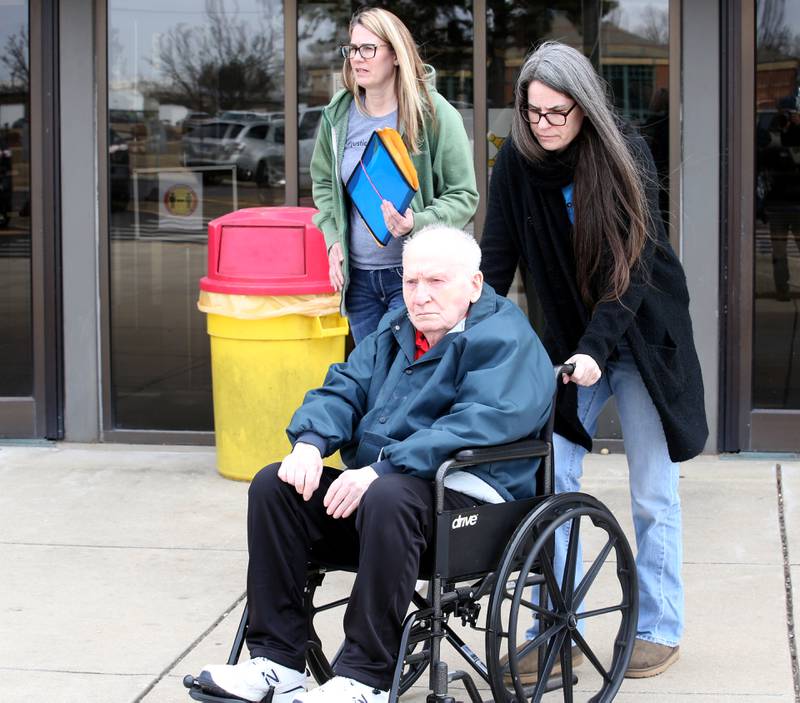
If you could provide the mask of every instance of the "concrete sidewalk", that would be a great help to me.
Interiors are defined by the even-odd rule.
[[[51,447],[0,446],[0,669],[3,675],[0,702],[13,703],[42,699],[59,703],[186,703],[190,700],[181,684],[182,675],[225,660],[241,610],[247,556],[245,526],[247,484],[225,480],[216,474],[213,450],[205,448],[59,444]],[[624,683],[617,700],[659,702],[765,701],[800,702],[794,687],[786,598],[794,595],[794,621],[800,628],[800,462],[775,459],[742,459],[709,456],[682,465],[682,490],[685,532],[684,559],[687,626],[680,662],[662,676]],[[622,455],[588,457],[584,490],[605,502],[623,525],[633,544],[627,495],[627,472]],[[323,641],[338,639],[335,617],[323,625]],[[426,697],[421,685],[402,699],[411,703],[422,703]],[[331,591],[347,591],[348,577],[334,574]],[[782,483],[785,530],[781,529],[778,480]],[[458,683],[452,688],[459,701],[467,697]]]

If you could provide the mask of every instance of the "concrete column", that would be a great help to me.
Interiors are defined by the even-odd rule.
[[[705,451],[716,452],[718,447],[719,398],[719,339],[720,175],[720,21],[718,0],[695,0],[682,3],[681,61],[682,65],[681,125],[682,145],[681,174],[681,211],[679,241],[679,252],[686,272],[691,299],[691,311],[696,344],[703,370],[706,409],[710,432]]]
[[[60,0],[60,17],[61,177],[62,227],[64,381],[64,415],[65,439],[72,441],[98,441],[100,436],[100,398],[98,226],[97,132],[94,7],[92,0]]]

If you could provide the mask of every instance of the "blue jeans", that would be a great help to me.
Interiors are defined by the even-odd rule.
[[[396,267],[368,270],[351,267],[349,273],[349,282],[345,296],[345,302],[350,328],[356,344],[375,331],[380,320],[386,312],[404,306],[402,294],[402,267]]]
[[[578,387],[578,416],[590,436],[594,436],[598,417],[611,395],[615,395],[621,423],[628,466],[632,513],[637,546],[636,560],[639,590],[638,638],[670,646],[678,645],[683,632],[684,598],[681,574],[682,556],[681,506],[678,491],[679,466],[670,460],[663,428],[657,411],[639,373],[629,347],[625,344],[619,344],[619,359],[608,363],[601,379],[592,387]],[[555,433],[553,443],[555,467],[555,487],[557,493],[579,491],[585,449]],[[567,525],[556,533],[554,562],[556,574],[563,574],[569,531]],[[576,584],[582,576],[582,565],[579,557]],[[527,635],[532,638],[536,634],[533,628]]]

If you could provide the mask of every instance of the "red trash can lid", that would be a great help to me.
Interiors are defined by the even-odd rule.
[[[312,218],[318,211],[312,207],[259,207],[241,209],[212,220],[208,227],[208,262],[207,275],[200,280],[200,288],[205,291],[221,293],[253,295],[292,295],[334,292],[329,280],[327,251],[322,233],[312,224]]]

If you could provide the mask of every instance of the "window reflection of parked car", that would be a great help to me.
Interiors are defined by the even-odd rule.
[[[240,150],[241,143],[237,138],[249,123],[215,120],[198,126],[183,137],[183,159],[186,166],[192,168],[222,166],[233,166],[235,162],[235,156]],[[221,170],[204,172],[204,179],[209,182],[219,181],[224,174]]]
[[[218,119],[222,120],[237,121],[270,121],[274,119],[283,117],[283,112],[262,112],[252,111],[228,110],[219,114]]]
[[[299,114],[298,130],[299,150],[298,156],[299,186],[301,190],[311,189],[310,164],[324,107],[320,106],[302,109]]]
[[[12,195],[13,191],[12,174],[12,154],[11,149],[5,137],[0,136],[0,227],[4,228],[7,227],[10,221],[10,212],[12,208]]]
[[[130,156],[128,144],[119,133],[110,128],[109,133],[109,167],[110,201],[112,212],[126,210],[130,200],[131,181],[130,172]]]
[[[254,180],[259,186],[278,187],[285,185],[285,166],[284,123],[283,119],[275,119],[268,124],[257,127],[251,126],[247,133],[239,136],[242,146],[237,157],[237,164],[241,177],[246,180]],[[299,187],[303,189],[311,189],[311,181],[309,168],[314,146],[322,115],[322,107],[302,108],[298,114],[298,139]]]
[[[206,123],[211,119],[211,115],[205,112],[196,112],[189,112],[186,116],[180,123],[182,132],[186,134],[190,132],[199,126]]]
[[[240,134],[235,156],[238,175],[244,180],[254,180],[257,184],[272,187],[277,187],[285,183],[284,157],[284,144],[285,136],[283,120],[273,120],[275,121],[252,124]]]

